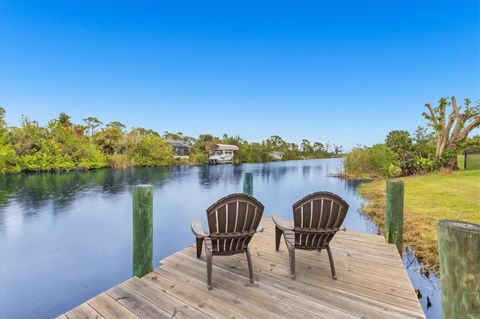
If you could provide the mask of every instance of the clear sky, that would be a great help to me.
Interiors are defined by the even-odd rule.
[[[459,100],[469,97],[477,101],[480,97],[480,1],[340,1],[259,1],[39,1],[1,0],[0,5],[0,105],[7,109],[7,120],[12,125],[18,125],[23,114],[43,124],[61,112],[68,112],[76,122],[93,115],[104,122],[119,120],[129,127],[140,126],[163,132],[167,130],[195,136],[206,131],[215,135],[238,134],[250,140],[261,140],[275,134],[296,142],[304,138],[342,144],[348,149],[357,144],[369,145],[383,140],[391,129],[413,130],[424,121],[421,115],[425,101],[435,103],[440,97],[456,95]]]

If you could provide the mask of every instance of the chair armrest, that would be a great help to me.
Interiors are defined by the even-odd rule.
[[[273,218],[272,219],[276,227],[277,227],[283,231],[289,230],[293,230],[293,229],[283,217],[279,215],[275,215],[271,217]]]
[[[208,236],[208,235],[203,229],[201,222],[198,220],[194,220],[191,225],[191,229],[196,238],[203,238]]]
[[[259,224],[256,230],[256,232],[263,232],[264,230],[264,228],[262,224]]]

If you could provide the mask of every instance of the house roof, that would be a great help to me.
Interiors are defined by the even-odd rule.
[[[238,151],[238,146],[234,145],[222,144],[214,143],[216,144],[212,144],[206,145],[206,149],[211,151],[214,150],[227,150]]]
[[[175,147],[182,147],[191,148],[193,147],[189,145],[182,142],[170,139],[166,139],[166,141],[170,144]]]

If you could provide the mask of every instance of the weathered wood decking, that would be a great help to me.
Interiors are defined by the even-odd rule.
[[[425,318],[422,309],[394,244],[385,244],[384,237],[349,231],[337,233],[331,245],[338,277],[336,281],[332,279],[326,252],[296,251],[296,280],[290,279],[287,252],[283,241],[279,253],[274,249],[274,227],[270,218],[264,218],[262,222],[265,229],[263,233],[256,234],[250,244],[256,281],[253,286],[249,285],[246,257],[242,255],[222,257],[213,256],[213,290],[207,290],[205,258],[196,259],[194,246],[188,247],[162,260],[159,267],[153,272],[140,279],[134,278],[126,281],[59,317],[71,319],[88,318],[284,318]]]

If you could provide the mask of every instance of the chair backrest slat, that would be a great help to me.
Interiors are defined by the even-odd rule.
[[[333,237],[336,231],[338,231],[346,216],[349,206],[342,198],[335,194],[328,192],[317,192],[304,197],[293,205],[293,213],[295,237],[295,242],[297,246],[307,249],[320,249],[327,245]]]
[[[221,199],[212,205],[207,210],[207,218],[214,252],[224,254],[240,252],[244,250],[258,227],[264,211],[264,206],[256,199],[246,194],[239,193],[227,196]]]

